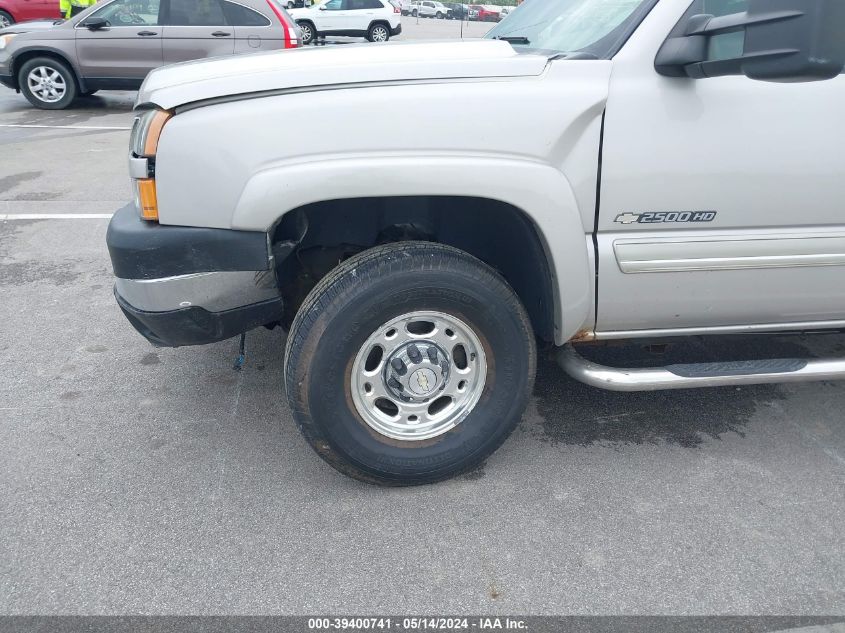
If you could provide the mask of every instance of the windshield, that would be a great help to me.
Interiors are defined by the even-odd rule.
[[[514,45],[573,54],[577,53],[597,58],[608,58],[613,54],[655,2],[655,0],[527,0],[505,18],[484,37],[507,39]]]

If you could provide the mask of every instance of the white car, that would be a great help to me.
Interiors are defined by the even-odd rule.
[[[424,0],[417,3],[412,3],[412,15],[416,17],[417,14],[422,17],[427,17],[441,19],[445,19],[449,13],[449,9],[440,2],[429,0]]]
[[[391,0],[330,0],[311,7],[288,11],[301,29],[303,45],[311,43],[318,37],[330,36],[364,37],[372,42],[385,42],[391,37],[401,33],[401,11],[398,1],[395,5]]]

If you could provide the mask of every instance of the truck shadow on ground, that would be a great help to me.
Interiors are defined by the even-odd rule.
[[[542,419],[540,440],[558,444],[587,446],[593,444],[671,444],[695,449],[708,438],[720,438],[731,433],[743,436],[750,420],[761,408],[786,397],[779,385],[762,385],[627,393],[607,391],[591,387],[569,378],[553,360],[545,359],[539,363],[534,392],[537,410]],[[763,358],[808,358],[814,355],[805,345],[807,337],[758,336],[746,339],[734,337],[694,338],[669,345],[650,346],[636,345],[581,348],[582,353],[594,361],[618,367],[656,366],[674,363]],[[830,336],[826,347],[841,348],[842,337]]]

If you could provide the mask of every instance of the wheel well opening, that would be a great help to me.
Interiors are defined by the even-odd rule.
[[[17,88],[19,88],[18,75],[21,67],[28,61],[34,58],[42,57],[54,59],[61,62],[69,68],[78,89],[80,88],[80,82],[72,63],[65,57],[58,53],[51,51],[32,50],[23,52],[14,58],[10,68],[10,72]]]
[[[496,269],[512,287],[526,308],[537,336],[550,342],[554,337],[554,317],[552,276],[545,250],[536,227],[523,211],[507,203],[484,198],[449,196],[415,196],[333,200],[306,205],[286,213],[273,230],[272,239],[277,259],[277,276],[285,295],[286,321],[290,322],[307,294],[332,268],[358,252],[380,244],[402,241],[428,241],[450,245],[465,251]]]

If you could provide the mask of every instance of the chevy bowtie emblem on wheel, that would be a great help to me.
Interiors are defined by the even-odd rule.
[[[712,222],[716,217],[717,211],[672,211],[670,212],[650,212],[636,213],[628,212],[617,215],[614,221],[615,223],[628,224],[639,223],[644,224],[661,223]]]

